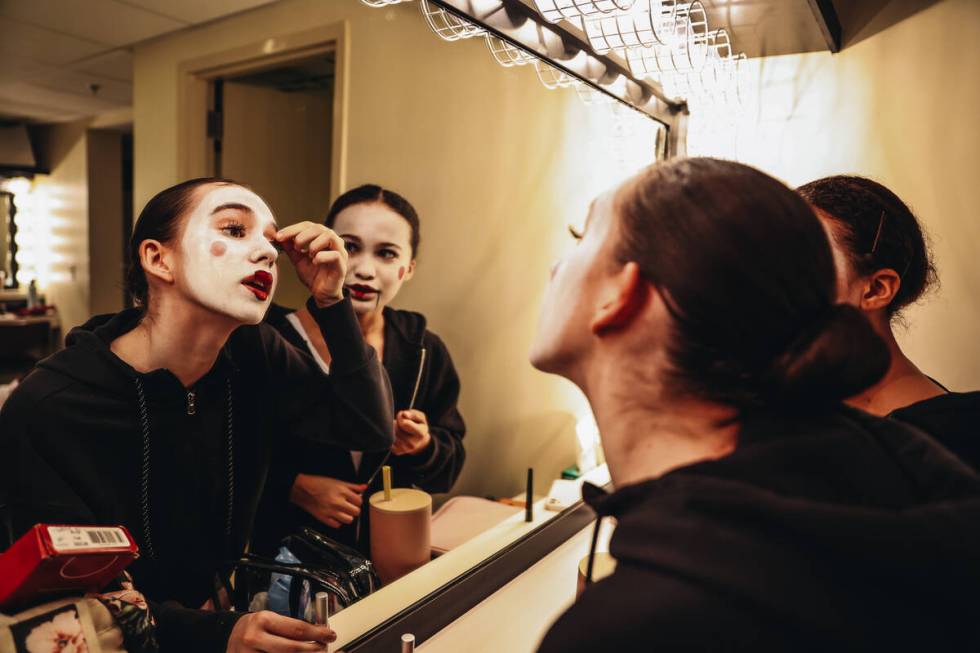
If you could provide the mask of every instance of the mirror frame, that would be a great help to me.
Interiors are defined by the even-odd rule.
[[[346,162],[349,85],[349,24],[347,20],[281,36],[178,62],[178,174],[182,178],[206,175],[211,167],[211,153],[204,119],[200,120],[209,107],[209,82],[217,77],[259,71],[326,52],[334,52],[336,56],[336,92],[334,98],[334,155],[330,183],[333,197],[346,185]],[[340,650],[350,653],[387,653],[398,649],[402,633],[413,632],[419,645],[461,616],[547,555],[594,520],[596,515],[583,501],[578,502],[478,562],[463,573],[446,582],[345,642]],[[577,78],[587,85],[664,127],[651,157],[654,162],[682,155],[685,151],[688,110],[686,104],[663,101],[661,92],[655,93],[645,109],[641,109],[590,80],[583,78],[544,54],[535,52],[535,56]],[[461,12],[447,0],[429,1],[482,26],[492,33],[522,48],[528,49],[508,35]],[[608,60],[620,69],[627,65],[614,57],[595,55]],[[577,43],[585,37],[568,36]],[[522,0],[504,0],[521,5]]]

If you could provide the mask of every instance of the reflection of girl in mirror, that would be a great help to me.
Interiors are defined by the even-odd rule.
[[[416,486],[431,493],[448,492],[460,474],[465,455],[462,439],[466,428],[456,405],[461,385],[447,349],[439,337],[427,329],[425,316],[388,306],[415,271],[420,237],[418,216],[409,202],[396,193],[374,185],[364,185],[342,194],[332,205],[324,222],[344,239],[350,258],[346,286],[366,341],[379,352],[390,379],[396,408],[395,443],[388,458],[396,486]],[[380,486],[381,476],[375,473],[384,462],[386,455],[344,451],[313,445],[285,456],[277,468],[293,481],[290,499],[300,509],[287,510],[273,501],[266,501],[256,528],[256,547],[273,553],[277,539],[305,523],[316,527],[337,540],[369,550],[367,510],[362,511],[362,499]],[[309,349],[325,371],[331,367],[325,338],[305,308],[292,313],[273,304],[267,320],[295,345]]]
[[[546,635],[541,652],[663,650],[976,650],[980,641],[972,597],[980,580],[980,477],[919,430],[847,407],[841,401],[876,383],[888,369],[889,351],[856,307],[836,303],[834,260],[823,228],[803,199],[777,181],[745,165],[709,159],[686,159],[653,166],[594,202],[580,243],[553,269],[530,359],[537,368],[567,377],[584,391],[597,418],[615,493],[587,486],[586,497],[600,515],[618,519],[609,549],[618,566],[613,574],[590,585]]]
[[[884,186],[866,178],[851,176],[834,176],[810,182],[797,190],[813,207],[829,229],[838,269],[838,298],[863,310],[876,331],[889,346],[892,358],[888,372],[880,381],[856,397],[849,399],[848,403],[876,415],[893,417],[911,423],[934,435],[947,447],[977,469],[980,465],[980,392],[958,393],[949,391],[919,370],[900,348],[892,331],[892,324],[900,318],[901,311],[918,300],[935,281],[936,276],[919,223],[904,202]]]
[[[138,588],[152,601],[162,650],[184,651],[310,650],[308,640],[328,641],[331,631],[271,613],[203,612],[179,606],[203,606],[214,594],[216,572],[244,551],[272,448],[297,437],[323,439],[349,447],[386,450],[391,444],[391,401],[378,359],[360,334],[351,305],[341,294],[348,258],[341,239],[324,226],[307,222],[278,230],[269,207],[258,195],[232,181],[207,178],[188,181],[160,192],[143,209],[132,235],[128,288],[138,307],[95,318],[68,333],[65,349],[40,363],[11,396],[0,414],[0,500],[14,538],[36,523],[125,525],[135,536],[142,555],[130,567]],[[327,378],[309,355],[290,346],[272,329],[260,323],[276,285],[278,251],[285,250],[312,296],[306,308],[332,342],[334,373]]]

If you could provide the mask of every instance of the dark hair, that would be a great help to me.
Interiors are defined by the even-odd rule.
[[[674,320],[667,350],[673,392],[689,394],[746,410],[757,406],[784,407],[835,402],[854,395],[880,379],[889,365],[889,352],[861,312],[850,306],[835,303],[835,275],[833,258],[825,232],[808,204],[780,182],[755,169],[737,163],[707,158],[690,158],[659,164],[645,170],[620,189],[615,200],[621,232],[616,254],[621,263],[637,262],[644,277],[658,288]]]
[[[214,177],[203,177],[188,180],[168,188],[158,193],[148,201],[138,217],[130,239],[129,262],[126,273],[126,294],[132,298],[135,305],[144,309],[148,306],[149,294],[147,279],[142,266],[139,250],[142,241],[150,239],[165,243],[171,241],[177,234],[180,219],[191,207],[195,190],[202,186],[210,184],[227,184],[242,185],[229,179]]]
[[[887,309],[890,317],[914,302],[938,280],[921,227],[908,206],[888,188],[872,180],[857,176],[837,175],[816,180],[799,187],[797,191],[804,199],[824,213],[832,221],[834,236],[854,272],[863,276],[885,268],[893,269],[900,275],[901,283],[898,291]]]
[[[404,218],[409,223],[411,230],[411,243],[412,258],[416,258],[420,242],[420,224],[418,216],[413,206],[402,196],[395,192],[374,184],[365,184],[344,192],[332,203],[323,224],[332,230],[338,214],[345,209],[358,204],[381,203]]]

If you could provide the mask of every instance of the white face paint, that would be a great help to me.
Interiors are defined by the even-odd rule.
[[[414,272],[415,263],[412,257],[411,240],[411,226],[405,218],[381,202],[360,203],[343,209],[336,217],[333,228],[344,239],[348,254],[348,273],[345,282],[355,312],[359,314],[380,310],[394,299],[405,281],[411,278]]]
[[[215,184],[199,190],[202,194],[196,206],[187,218],[179,246],[181,262],[177,272],[178,283],[192,300],[202,306],[246,324],[257,324],[263,319],[276,286],[278,249],[272,243],[277,229],[271,210],[258,195],[240,186]]]

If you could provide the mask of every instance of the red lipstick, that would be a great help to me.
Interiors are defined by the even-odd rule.
[[[264,301],[268,298],[274,283],[274,279],[270,272],[259,270],[252,275],[244,279],[241,283],[247,287],[255,296],[259,301]]]
[[[363,284],[354,284],[347,287],[353,299],[364,301],[372,298],[372,296],[380,292],[376,289]]]

